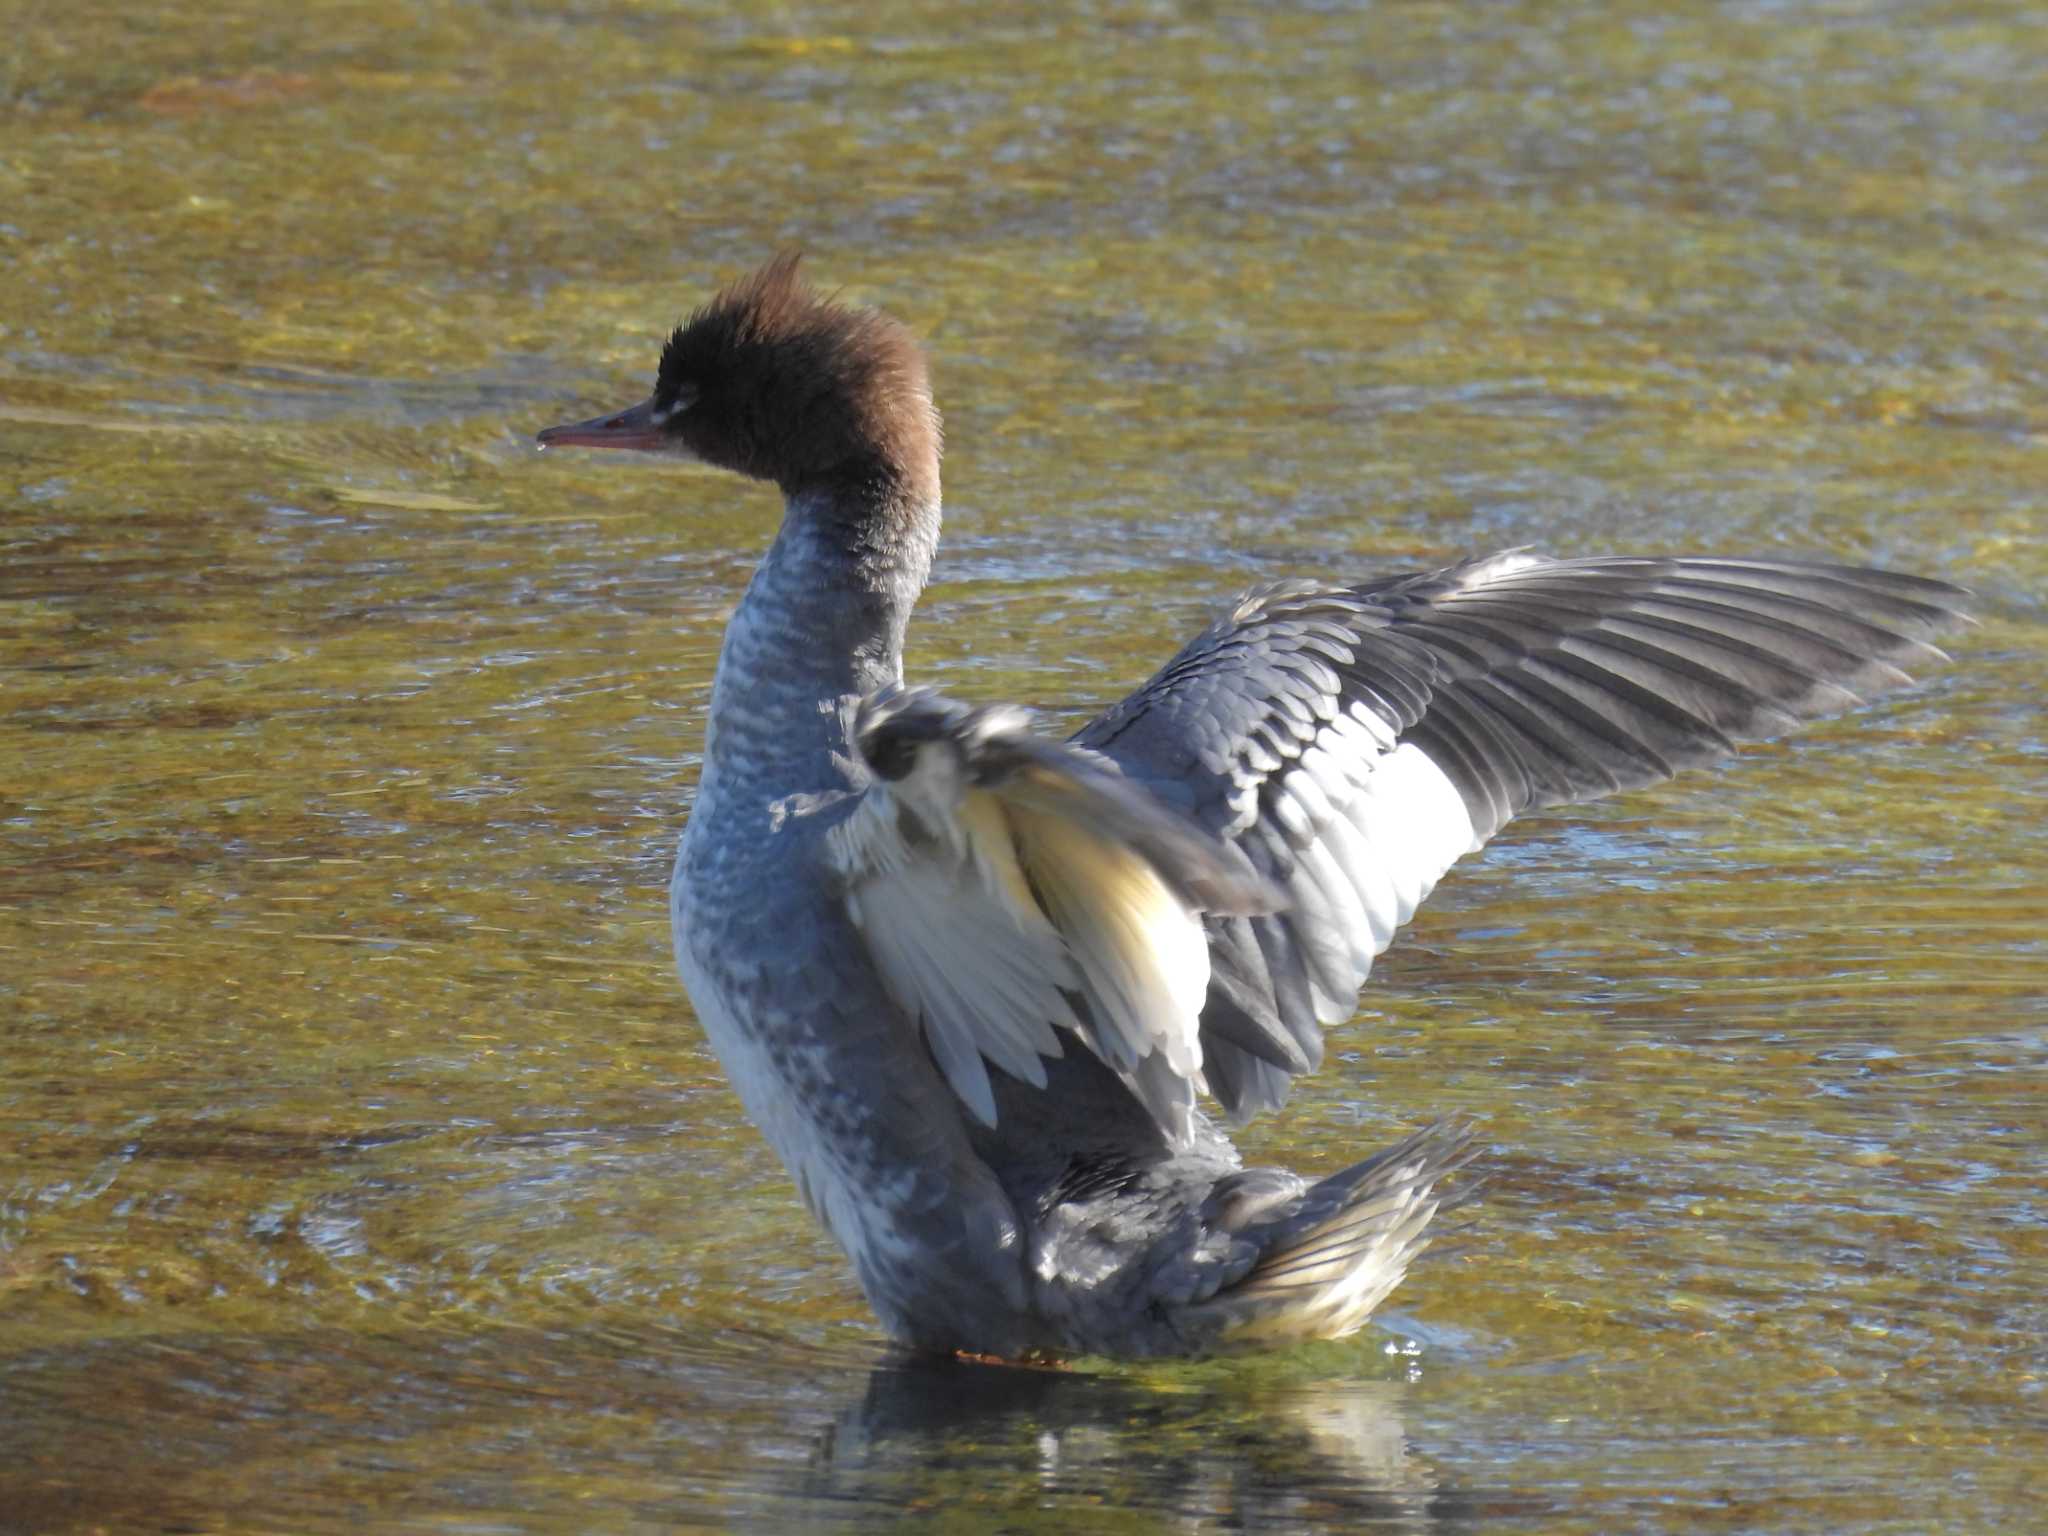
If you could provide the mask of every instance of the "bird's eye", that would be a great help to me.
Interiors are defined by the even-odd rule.
[[[652,414],[656,425],[663,424],[689,410],[697,401],[700,393],[694,384],[682,383],[677,386],[673,392],[658,392]]]

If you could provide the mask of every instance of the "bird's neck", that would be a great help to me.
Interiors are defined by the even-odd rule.
[[[935,476],[929,490],[896,482],[851,490],[790,492],[780,530],[728,626],[715,681],[705,757],[706,779],[731,777],[784,794],[821,791],[846,783],[847,735],[855,702],[901,675],[903,640],[909,617],[928,576],[939,533],[940,513]]]

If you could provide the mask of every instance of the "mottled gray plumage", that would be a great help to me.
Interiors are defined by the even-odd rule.
[[[1801,563],[1703,558],[1555,560],[1519,551],[1339,589],[1292,583],[1250,593],[1138,691],[1064,744],[1039,736],[1022,710],[967,707],[900,684],[903,633],[939,536],[938,428],[918,347],[886,316],[817,299],[785,258],[724,291],[672,337],[647,404],[542,435],[542,442],[685,453],[780,485],[784,520],[728,630],[714,686],[701,781],[677,861],[672,901],[678,965],[710,1041],[812,1210],[843,1245],[884,1325],[907,1343],[986,1353],[1200,1353],[1345,1334],[1361,1325],[1423,1245],[1442,1179],[1473,1156],[1469,1136],[1439,1127],[1320,1180],[1242,1162],[1198,1102],[1205,1091],[1235,1120],[1279,1104],[1292,1077],[1320,1062],[1322,1028],[1348,1016],[1371,963],[1445,870],[1521,811],[1640,785],[1907,681],[1904,668],[1940,658],[1925,639],[1956,622],[1956,589],[1912,578]]]

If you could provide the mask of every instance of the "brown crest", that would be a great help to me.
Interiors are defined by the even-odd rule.
[[[779,483],[787,493],[823,488],[839,495],[866,489],[937,502],[940,431],[922,350],[907,329],[888,315],[818,295],[799,275],[800,254],[789,251],[727,287],[673,333],[663,352],[654,400],[657,410],[689,402],[677,425],[690,448],[708,461]]]

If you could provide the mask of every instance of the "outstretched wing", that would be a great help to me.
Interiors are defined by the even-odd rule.
[[[1904,668],[1943,659],[1926,638],[1959,623],[1959,589],[1919,578],[1800,562],[1681,557],[1562,559],[1515,551],[1336,591],[1286,583],[1250,593],[1142,687],[1073,738],[1237,849],[1287,898],[1278,911],[1209,915],[1209,986],[1197,1040],[1209,1090],[1237,1120],[1282,1102],[1291,1078],[1320,1063],[1322,1026],[1348,1018],[1371,963],[1448,868],[1521,812],[1643,785],[1911,681]]]
[[[852,812],[830,834],[831,856],[846,885],[847,906],[892,997],[920,1024],[938,1066],[969,1111],[988,1126],[997,1120],[990,1065],[1040,1089],[1048,1083],[1044,1064],[1077,1039],[1116,1071],[1168,1132],[1183,1136],[1202,1074],[1198,1030],[1210,974],[1202,914],[1268,911],[1277,899],[1238,851],[1191,825],[1087,751],[1036,736],[1021,709],[964,707],[927,691],[890,687],[864,701],[854,724],[853,744],[876,776]]]

